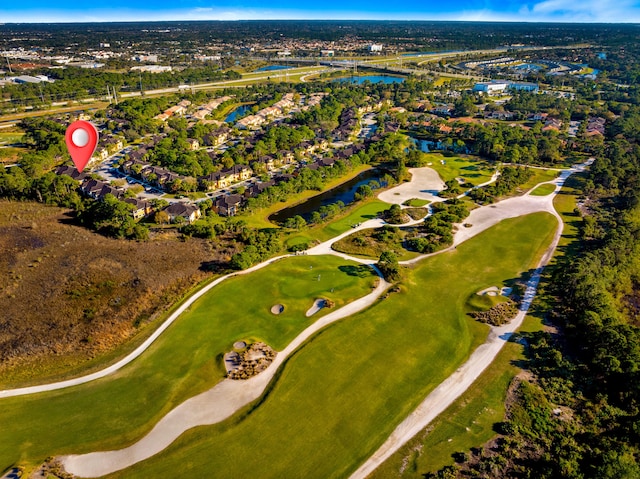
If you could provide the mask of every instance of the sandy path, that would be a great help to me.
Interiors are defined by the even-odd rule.
[[[548,211],[558,219],[558,226],[552,242],[545,252],[527,284],[524,297],[518,313],[511,322],[500,327],[492,327],[487,341],[477,348],[463,365],[431,392],[421,404],[404,420],[396,428],[389,437],[375,453],[351,475],[349,479],[364,479],[419,432],[463,394],[479,376],[492,362],[515,331],[520,327],[535,296],[542,271],[553,255],[561,236],[563,227],[562,219],[553,207],[553,199],[569,176],[576,171],[581,171],[593,161],[589,160],[586,164],[562,172],[558,178],[549,182],[557,186],[553,194],[541,197],[527,195],[506,200],[495,205],[483,207],[473,211],[467,221],[475,225],[470,228],[460,229],[454,237],[454,246],[504,219],[527,214],[537,207],[537,211]]]
[[[53,383],[21,388],[0,391],[0,398],[20,396],[56,390],[87,383],[107,376],[117,371],[131,362],[138,357],[155,342],[160,335],[185,311],[196,301],[214,287],[226,279],[238,275],[247,274],[262,268],[281,259],[293,255],[283,255],[263,262],[252,267],[237,273],[233,273],[220,277],[207,285],[195,293],[190,297],[173,313],[164,322],[153,334],[132,352],[119,361],[108,367],[90,374],[68,380]]]
[[[59,458],[66,471],[81,477],[99,477],[123,469],[152,456],[165,449],[185,431],[197,426],[214,424],[227,418],[243,407],[260,397],[278,369],[290,355],[318,331],[331,323],[354,314],[368,307],[375,302],[390,285],[380,278],[379,284],[372,292],[321,318],[302,332],[281,352],[264,372],[248,380],[234,380],[226,379],[207,391],[187,400],[163,417],[149,433],[140,440],[127,448],[115,451],[97,452],[81,455],[63,456]]]
[[[373,292],[325,316],[306,329],[281,352],[265,372],[247,381],[224,380],[209,390],[184,402],[169,413],[141,440],[129,447],[121,450],[60,457],[67,471],[83,477],[98,477],[130,466],[163,450],[185,431],[195,426],[213,424],[225,419],[260,396],[281,364],[312,335],[332,322],[351,315],[371,305],[390,284],[382,280]],[[508,337],[520,324],[533,297],[542,267],[533,276],[528,285],[525,302],[526,306],[510,324],[493,329],[487,342],[478,348],[464,365],[430,394],[423,404],[397,428],[387,442],[353,475],[367,474],[393,453],[464,392],[483,370],[489,365]],[[536,211],[549,211],[559,218],[552,206],[553,194],[546,197],[523,197],[510,200],[475,210],[473,227],[458,230],[454,238],[454,246],[466,240],[504,219]],[[353,258],[330,249],[332,243],[354,232],[351,230],[310,250],[307,254],[331,254],[369,264],[374,261]],[[222,277],[201,290],[163,324],[163,330],[184,310],[207,291],[227,277]],[[369,220],[356,229],[373,228],[383,224],[382,220]],[[560,235],[560,229],[556,234],[553,247],[548,250],[540,264],[546,264]],[[275,262],[278,258],[254,266],[240,274],[245,274]],[[70,381],[37,387],[56,389],[69,386]],[[124,360],[129,362],[142,353],[144,344]],[[557,185],[556,193],[570,172],[553,181]],[[72,381],[86,382],[96,378],[89,375]],[[110,373],[102,370],[99,377]]]

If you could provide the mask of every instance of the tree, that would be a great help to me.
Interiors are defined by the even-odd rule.
[[[286,219],[284,226],[291,229],[299,230],[305,226],[307,224],[303,217],[299,215]]]
[[[160,224],[168,224],[170,221],[169,215],[164,211],[159,211],[155,213],[154,218],[155,223]]]
[[[392,251],[383,251],[380,256],[379,260],[376,265],[382,274],[385,279],[390,282],[396,281],[400,279],[400,269],[397,257]]]
[[[357,189],[354,195],[354,200],[359,200],[370,197],[373,195],[373,191],[371,187],[367,184],[363,185],[360,185]]]

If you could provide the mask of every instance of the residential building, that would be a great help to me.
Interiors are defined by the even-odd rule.
[[[75,180],[81,182],[89,176],[83,172],[79,172],[75,167],[71,166],[60,166],[54,170],[56,174],[62,175],[63,174],[69,176]]]
[[[170,222],[174,223],[180,218],[189,223],[193,223],[194,222],[201,217],[201,213],[200,209],[196,206],[191,204],[181,203],[173,203],[173,204],[164,209],[167,214],[169,218]]]
[[[235,216],[244,198],[241,195],[233,194],[232,195],[228,195],[217,198],[213,205],[214,209],[219,215],[224,216]]]
[[[132,211],[132,215],[135,220],[138,220],[145,217],[152,213],[153,210],[151,205],[148,201],[137,198],[126,198],[123,202],[131,204],[135,207]]]

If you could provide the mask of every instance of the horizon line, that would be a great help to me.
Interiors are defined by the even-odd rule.
[[[640,26],[640,22],[636,21],[591,21],[545,20],[516,20],[492,19],[478,20],[446,19],[389,19],[355,18],[261,18],[209,19],[195,19],[184,18],[182,19],[160,19],[144,20],[140,19],[112,20],[93,20],[43,21],[37,20],[0,22],[0,26],[15,25],[25,25],[42,24],[55,25],[78,24],[136,23],[168,23],[187,22],[192,23],[201,22],[271,22],[275,21],[290,22],[298,22],[302,21],[313,22],[373,22],[388,23],[397,22],[418,23],[422,22],[441,23],[487,23],[518,24],[557,24],[580,25],[619,25]]]

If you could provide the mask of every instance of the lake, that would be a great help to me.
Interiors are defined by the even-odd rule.
[[[242,105],[237,107],[230,113],[225,117],[224,121],[230,123],[235,121],[240,117],[244,116],[252,107],[252,105]]]
[[[511,67],[515,70],[524,70],[535,71],[539,71],[543,68],[539,65],[529,63],[525,63],[523,64],[517,65],[513,67]]]
[[[360,186],[368,183],[373,180],[382,183],[381,178],[388,172],[378,169],[371,169],[365,171],[348,181],[334,188],[319,194],[301,203],[281,210],[271,215],[268,219],[275,223],[283,223],[289,218],[299,215],[308,221],[312,213],[321,207],[341,201],[346,205],[353,202],[356,190]]]
[[[393,76],[389,75],[369,75],[365,76],[360,76],[344,78],[338,78],[331,81],[336,82],[348,82],[359,85],[364,83],[368,81],[372,83],[385,83],[383,84],[401,83],[405,81],[404,77]]]

